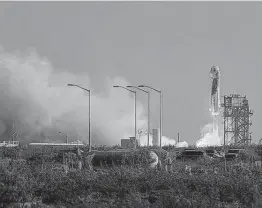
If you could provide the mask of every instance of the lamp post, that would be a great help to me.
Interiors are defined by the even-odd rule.
[[[149,146],[150,131],[150,92],[142,89],[135,86],[126,86],[129,88],[134,88],[144,92],[147,93],[148,97],[148,130],[147,134],[148,138],[147,146]]]
[[[89,152],[91,152],[91,144],[92,146],[91,141],[91,90],[84,88],[78,85],[73,84],[69,84],[66,86],[72,86],[77,87],[88,92],[89,92]]]
[[[162,104],[163,96],[163,92],[160,92],[162,91],[156,89],[149,86],[143,85],[139,85],[138,87],[144,88],[148,88],[157,92],[160,94],[160,149],[162,145],[162,122],[163,106],[163,102]]]
[[[117,85],[114,85],[116,86],[112,86],[115,87],[122,88],[131,92],[134,93],[134,118],[135,132],[135,148],[136,150],[137,136],[137,126],[136,111],[136,91],[131,90],[125,87]]]

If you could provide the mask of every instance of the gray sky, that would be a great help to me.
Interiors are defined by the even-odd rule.
[[[252,128],[253,140],[258,141],[262,134],[260,124],[262,116],[262,99],[259,92],[262,86],[261,78],[262,74],[261,66],[262,30],[262,2],[256,2],[149,2],[106,2],[56,3],[52,2],[8,3],[0,2],[0,43],[6,51],[25,50],[29,47],[34,47],[41,56],[47,57],[57,70],[64,70],[76,73],[87,71],[90,75],[92,85],[99,91],[103,91],[103,81],[106,77],[123,76],[134,85],[145,84],[164,90],[164,111],[163,132],[165,136],[174,137],[180,132],[181,139],[193,144],[200,136],[200,128],[212,121],[208,113],[211,81],[209,77],[210,68],[214,65],[220,66],[221,72],[221,94],[239,93],[247,96],[254,112]],[[157,94],[152,97],[153,121],[152,127],[158,127],[158,106]],[[142,94],[139,99],[146,104],[146,100]]]

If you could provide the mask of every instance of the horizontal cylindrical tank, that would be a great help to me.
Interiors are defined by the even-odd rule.
[[[152,130],[153,134],[153,146],[160,146],[160,130],[158,129],[154,129]]]
[[[29,146],[84,146],[84,144],[82,143],[29,143]]]
[[[142,164],[148,166],[152,168],[155,168],[159,161],[157,151],[159,151],[158,147],[157,150],[142,149],[130,150],[132,149],[126,150],[120,149],[116,150],[104,151],[93,151],[92,156],[88,156],[86,157],[87,163],[88,163],[94,167],[109,167],[123,165],[129,165],[131,166],[135,164]],[[161,150],[161,154],[163,151],[163,156],[164,154],[164,150]]]

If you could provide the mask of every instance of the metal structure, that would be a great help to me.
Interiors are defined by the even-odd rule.
[[[138,87],[142,88],[146,88],[156,91],[154,92],[158,92],[160,95],[160,149],[162,146],[162,141],[163,127],[162,125],[163,121],[163,91],[155,89],[155,88],[145,85],[139,85]]]
[[[15,129],[15,122],[13,119],[13,129],[12,138],[12,142],[15,142],[15,139],[19,136]]]
[[[77,142],[65,143],[29,143],[29,146],[84,146],[84,144],[82,142],[78,141]]]
[[[137,112],[136,107],[137,109],[136,105],[137,101],[136,96],[136,91],[131,90],[125,87],[117,85],[116,85],[112,87],[118,88],[122,88],[131,92],[134,93],[134,123],[135,131],[134,133],[135,141],[137,141]],[[137,142],[135,142],[135,148],[136,150],[136,146]]]
[[[18,147],[19,145],[19,141],[4,141],[0,142],[0,147]]]
[[[147,93],[148,97],[148,124],[147,135],[148,137],[147,146],[149,146],[150,134],[150,92],[143,89],[141,89],[135,86],[127,86],[127,88],[133,88],[144,92]]]
[[[236,94],[231,94],[233,95],[225,96],[223,97],[224,103],[223,102],[221,106],[224,108],[223,116],[224,120],[224,142],[225,144],[246,145],[250,145],[251,143],[251,133],[249,132],[249,128],[252,124],[250,120],[250,118],[253,114],[253,110],[250,110],[248,101],[246,97],[247,96],[243,96]]]

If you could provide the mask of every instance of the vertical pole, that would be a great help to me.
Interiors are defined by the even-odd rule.
[[[162,107],[163,109],[162,102],[162,93],[160,90],[160,149],[162,146]]]
[[[13,127],[12,140],[12,144],[14,144],[15,134],[15,121],[13,119]]]
[[[136,148],[137,144],[136,146],[137,142],[137,129],[136,131],[137,127],[137,125],[136,121],[137,123],[136,119],[137,121],[136,116],[136,92],[134,92],[134,109],[135,113],[134,111],[135,117],[134,116],[135,122],[134,120],[135,128],[135,150]]]
[[[149,146],[150,132],[150,92],[148,92],[148,142],[147,146]]]
[[[226,105],[226,100],[224,95],[224,153],[225,151],[225,146],[226,132],[226,114],[225,116],[227,106]]]
[[[260,164],[262,164],[262,153],[260,149]]]
[[[91,141],[91,90],[89,90],[89,152],[91,152],[91,144],[92,146]]]
[[[225,116],[227,106],[226,105],[226,98],[224,95],[224,146],[223,144],[224,148],[224,154],[225,168],[225,172],[226,170],[226,155],[225,157],[226,153],[225,144],[226,143],[225,139],[226,141],[226,114]]]
[[[178,132],[178,144],[180,141],[180,136]]]

